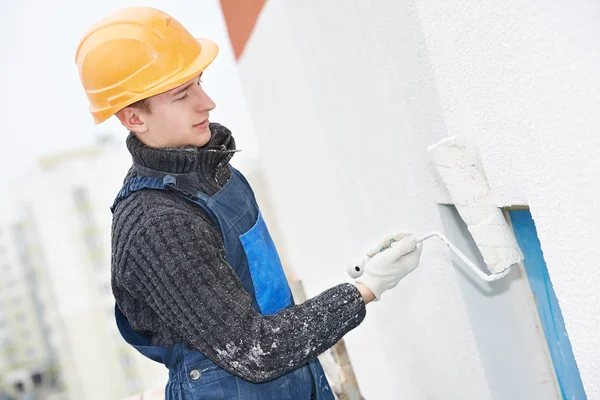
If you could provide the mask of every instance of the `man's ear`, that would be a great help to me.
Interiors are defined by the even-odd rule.
[[[116,116],[120,121],[122,125],[130,131],[134,133],[140,134],[148,132],[148,128],[143,120],[143,116],[140,115],[140,111],[132,107],[125,107],[125,108],[117,112]]]

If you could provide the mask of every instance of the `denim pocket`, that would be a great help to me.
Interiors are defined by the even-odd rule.
[[[248,264],[254,287],[255,294],[258,304],[263,315],[274,314],[291,304],[291,293],[277,252],[261,213],[259,212],[256,223],[249,231],[239,236],[248,260]]]
[[[199,362],[191,364],[185,367],[188,383],[192,387],[204,385],[208,385],[228,377],[234,379],[234,376],[217,365],[209,359],[205,359]]]

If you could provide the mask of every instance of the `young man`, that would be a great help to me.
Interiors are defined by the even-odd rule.
[[[79,44],[76,59],[82,84],[91,103],[90,110],[97,124],[115,114],[130,133],[126,142],[134,162],[113,205],[112,252],[112,287],[116,302],[115,313],[118,327],[125,340],[149,358],[165,364],[169,370],[166,399],[332,399],[333,395],[316,357],[341,339],[346,333],[360,324],[365,315],[365,305],[395,285],[418,265],[421,251],[413,235],[400,234],[385,239],[365,260],[364,273],[353,283],[344,283],[334,287],[300,305],[294,305],[277,253],[247,180],[228,163],[236,150],[233,136],[224,126],[209,122],[209,114],[216,106],[200,86],[202,73],[218,54],[217,46],[209,40],[195,38],[172,17],[151,7],[134,7],[116,11],[90,28]]]

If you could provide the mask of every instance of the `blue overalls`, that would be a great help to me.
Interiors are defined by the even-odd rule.
[[[293,299],[277,252],[261,214],[250,185],[239,171],[230,166],[231,176],[227,183],[212,197],[198,191],[193,195],[178,186],[176,177],[169,175],[160,177],[138,175],[127,182],[119,192],[111,209],[113,211],[119,202],[134,192],[141,189],[169,190],[201,207],[209,214],[220,229],[224,242],[227,261],[239,277],[244,288],[253,299],[253,308],[264,315],[276,313],[285,308],[293,305]],[[124,339],[146,357],[164,364],[169,370],[169,379],[165,391],[165,400],[230,399],[257,400],[261,399],[287,400],[306,399],[329,400],[334,398],[320,363],[316,359],[276,379],[260,384],[251,383],[231,374],[214,363],[198,351],[191,349],[185,342],[169,346],[151,346],[151,337],[136,333],[116,305],[115,315],[118,328]],[[155,175],[146,171],[146,175]]]

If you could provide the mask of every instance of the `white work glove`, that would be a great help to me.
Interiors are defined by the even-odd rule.
[[[362,284],[372,291],[375,296],[376,300],[380,299],[382,294],[387,290],[391,289],[397,285],[399,281],[411,272],[418,266],[422,249],[422,244],[417,244],[415,236],[410,234],[398,234],[387,237],[377,245],[367,250],[366,255],[357,263],[350,265],[347,269],[350,276],[354,277],[357,282]]]
[[[382,240],[375,244],[371,246],[365,251],[365,255],[358,261],[347,265],[347,272],[349,276],[353,278],[357,278],[361,276],[364,270],[365,265],[369,262],[372,257],[388,248],[391,244],[396,242],[405,237],[410,236],[410,234],[408,233],[399,232],[399,233],[392,234],[387,236]]]

